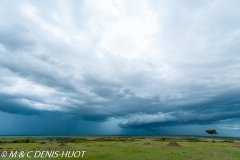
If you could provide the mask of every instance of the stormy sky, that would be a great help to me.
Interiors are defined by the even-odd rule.
[[[193,1],[185,0],[126,0],[118,1],[104,0],[36,1],[23,1],[11,0],[9,1],[0,1],[0,135],[142,135],[206,135],[205,129],[217,129],[219,136],[240,136],[240,9],[240,0],[197,0]]]

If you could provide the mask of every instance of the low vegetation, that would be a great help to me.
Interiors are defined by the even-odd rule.
[[[210,138],[202,137],[182,137],[178,136],[166,137],[168,136],[160,137],[131,137],[104,136],[100,137],[0,137],[1,142],[0,145],[0,155],[5,151],[9,152],[12,151],[27,151],[60,151],[58,152],[67,151],[86,151],[84,157],[79,159],[94,160],[134,160],[142,159],[147,160],[184,160],[188,159],[195,160],[217,160],[221,159],[232,160],[239,160],[240,156],[239,152],[240,146],[240,141],[237,139],[222,138],[215,137],[215,142],[214,144]],[[56,158],[42,158],[40,159],[68,160],[72,160],[77,158],[62,158],[58,157]],[[7,160],[18,160],[30,159],[25,157],[23,158],[3,158]]]
[[[234,143],[234,140],[225,140],[221,142],[233,143]]]

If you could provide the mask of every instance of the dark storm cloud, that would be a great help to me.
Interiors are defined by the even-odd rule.
[[[237,119],[240,115],[240,91],[234,91],[227,93],[216,96],[205,102],[184,106],[175,107],[164,113],[148,114],[136,114],[136,116],[124,123],[120,123],[119,126],[123,128],[141,128],[150,129],[158,127],[169,126],[189,125],[193,125],[197,124],[200,125],[212,124],[218,122],[222,120]]]
[[[35,43],[33,39],[29,36],[30,34],[28,29],[21,25],[17,23],[10,26],[1,26],[0,31],[0,43],[4,45],[6,47],[11,50],[28,50],[35,46]]]
[[[40,112],[30,107],[25,106],[27,105],[20,104],[17,102],[13,100],[17,97],[9,97],[11,96],[1,95],[0,93],[0,110],[4,112],[15,114],[32,115],[38,115]]]
[[[56,111],[62,117],[67,116],[74,117],[72,123],[77,123],[77,119],[105,123],[109,121],[122,128],[155,129],[162,126],[193,125],[214,124],[224,120],[234,119],[239,116],[240,66],[239,52],[240,32],[238,1],[180,1],[143,1],[138,2],[132,1],[111,2],[103,1],[70,1],[66,2],[62,1],[43,2],[25,1],[13,3],[6,1],[0,3],[0,62],[0,111],[21,116],[51,114]],[[116,117],[116,121],[111,119]]]

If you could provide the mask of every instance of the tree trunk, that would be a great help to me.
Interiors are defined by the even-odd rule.
[[[214,134],[212,134],[212,138],[214,142]]]

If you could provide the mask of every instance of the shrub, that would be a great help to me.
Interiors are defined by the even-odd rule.
[[[206,141],[198,139],[190,139],[187,141],[192,142],[206,142]]]
[[[233,143],[234,143],[234,140],[225,140],[221,142]]]
[[[156,139],[156,141],[165,141],[167,139],[163,138],[159,138],[161,139]]]
[[[15,140],[12,141],[12,143],[35,143],[37,141],[33,140],[32,140],[28,138],[25,139]]]

